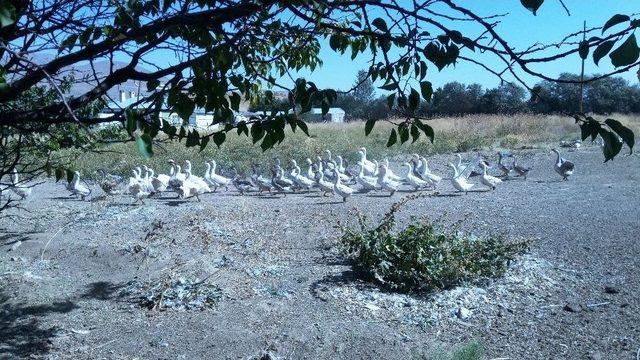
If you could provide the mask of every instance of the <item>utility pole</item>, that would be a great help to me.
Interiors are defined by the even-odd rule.
[[[583,105],[584,99],[584,92],[583,94],[584,86],[584,75],[585,63],[585,59],[580,59],[582,60],[581,64],[580,89],[580,98],[579,107],[580,113],[584,113]],[[584,21],[583,26],[583,41],[587,40],[586,39],[586,21]]]

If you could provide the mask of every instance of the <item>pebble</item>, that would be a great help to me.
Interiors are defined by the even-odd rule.
[[[575,313],[580,311],[581,309],[580,305],[575,303],[567,303],[562,309],[568,312],[572,312]]]
[[[608,294],[618,294],[620,292],[618,288],[614,286],[605,286],[604,288],[604,292]]]
[[[472,314],[471,310],[468,309],[464,307],[460,307],[456,309],[455,313],[456,317],[457,317],[462,320],[468,319],[471,315]]]

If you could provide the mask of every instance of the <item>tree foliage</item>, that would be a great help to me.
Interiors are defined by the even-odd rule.
[[[392,134],[389,143],[399,134],[400,144],[408,140],[407,131],[428,136],[434,132],[421,118],[418,110],[435,95],[428,74],[464,62],[472,63],[502,79],[503,74],[525,73],[539,79],[561,84],[577,83],[576,79],[554,78],[534,70],[536,64],[570,58],[591,58],[595,63],[610,62],[616,69],[600,77],[604,78],[639,66],[639,50],[634,33],[640,22],[625,14],[614,15],[601,27],[587,30],[588,40],[581,41],[581,32],[570,34],[558,44],[536,44],[525,49],[516,49],[505,40],[498,25],[502,15],[481,16],[452,0],[417,1],[402,7],[395,1],[242,0],[238,1],[177,0],[54,0],[37,2],[17,1],[0,1],[0,124],[18,131],[50,132],[52,127],[68,124],[84,127],[108,121],[121,121],[132,141],[136,139],[146,154],[152,152],[152,144],[160,133],[185,141],[185,145],[203,148],[212,142],[220,146],[230,130],[245,134],[266,150],[284,140],[284,127],[305,130],[306,126],[299,116],[317,105],[326,113],[339,97],[335,89],[321,89],[315,84],[302,78],[285,81],[294,72],[312,72],[322,65],[320,49],[327,46],[337,53],[366,58],[370,66],[366,70],[367,82],[389,93],[385,99],[390,110],[405,119]],[[79,64],[89,64],[91,69],[82,80],[88,85],[82,93],[66,97],[59,91],[57,100],[25,109],[5,106],[21,99],[34,87],[46,83],[57,89],[65,72]],[[96,101],[104,101],[108,91],[129,81],[138,81],[146,90],[130,107],[111,109],[113,117],[107,119],[83,110]],[[235,114],[243,97],[254,102],[272,102],[275,89],[286,91],[290,107],[288,112],[236,122]],[[174,125],[158,116],[164,106],[186,119],[199,107],[214,115],[214,123],[222,125],[216,130],[205,132]],[[534,14],[554,9],[543,7],[545,0],[521,0],[522,5]],[[505,68],[493,68],[476,59],[480,52],[496,57]],[[490,93],[486,101],[492,106],[500,108],[500,96],[517,96],[517,94]],[[96,71],[95,64],[102,61],[111,65],[105,73]],[[358,96],[371,92],[362,86],[352,90]],[[114,67],[114,59],[124,63]],[[598,78],[587,78],[584,82],[593,82]]]

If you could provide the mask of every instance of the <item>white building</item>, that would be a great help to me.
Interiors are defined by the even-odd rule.
[[[220,124],[212,124],[214,120],[213,114],[207,112],[201,108],[196,108],[191,116],[187,119],[180,118],[178,114],[170,110],[164,103],[159,113],[160,119],[165,120],[174,125],[178,126],[186,124],[197,130],[212,131],[219,130]],[[122,111],[122,109],[133,106],[139,101],[137,94],[133,92],[128,93],[124,91],[120,91],[120,97],[119,101],[110,101],[98,115],[99,118],[107,118],[112,116],[116,112]],[[134,106],[138,109],[146,109],[151,105],[147,102],[143,102]],[[241,102],[240,107],[241,111],[248,109],[248,102]],[[119,124],[119,122],[108,122],[98,126],[105,127]]]

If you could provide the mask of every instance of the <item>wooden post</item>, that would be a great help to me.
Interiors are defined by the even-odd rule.
[[[580,91],[580,98],[579,107],[580,113],[584,113],[583,105],[584,95],[584,75],[585,63],[585,59],[580,59],[582,60],[581,64]],[[583,26],[583,41],[587,40],[586,39],[586,21],[584,21]]]

